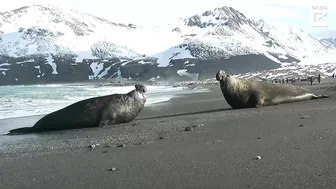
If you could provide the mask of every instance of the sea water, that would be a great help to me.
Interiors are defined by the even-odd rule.
[[[81,100],[93,97],[107,95],[117,93],[126,93],[134,89],[134,86],[118,86],[90,84],[86,84],[58,84],[38,85],[16,86],[0,86],[0,119],[29,116],[44,114],[47,114]],[[167,101],[178,94],[200,92],[203,90],[186,90],[182,87],[162,86],[148,86],[147,85],[148,91],[145,95],[147,96],[147,101],[145,106],[149,106],[161,102]]]

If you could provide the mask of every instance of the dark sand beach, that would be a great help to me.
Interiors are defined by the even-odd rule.
[[[131,123],[108,127],[55,132],[25,136],[0,136],[3,143],[0,149],[0,189],[37,189],[41,188],[66,189],[120,188],[137,189],[165,188],[170,189],[202,188],[211,189],[242,189],[246,188],[261,189],[281,188],[286,189],[334,189],[336,185],[336,88],[329,84],[320,85],[304,86],[314,92],[332,95],[332,99],[314,100],[255,109],[232,110],[223,98],[218,85],[210,86],[213,92],[184,95],[154,106],[146,107],[139,117]],[[2,120],[1,127],[10,127],[14,124],[33,124],[40,116]],[[195,127],[190,131],[185,131],[186,127]],[[119,143],[122,147],[116,147]]]

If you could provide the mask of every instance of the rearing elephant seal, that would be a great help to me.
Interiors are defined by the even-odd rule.
[[[325,95],[316,95],[303,88],[291,85],[287,85],[271,83],[266,82],[262,81],[253,81],[251,80],[234,78],[226,74],[223,70],[219,70],[216,75],[216,80],[220,82],[220,87],[224,97],[230,106],[235,109],[259,107],[274,105],[285,103],[295,102],[314,99],[329,98],[329,96]]]
[[[136,118],[143,109],[146,102],[146,98],[144,94],[147,92],[147,86],[140,84],[136,84],[135,89],[125,94],[115,94],[91,98],[77,102],[59,110],[46,115],[36,122],[33,127],[27,127],[10,130],[8,134],[18,134],[39,132],[59,130],[94,127],[102,127],[111,124],[126,123],[131,121]]]

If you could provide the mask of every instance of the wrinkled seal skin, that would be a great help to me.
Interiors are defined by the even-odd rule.
[[[306,89],[301,87],[290,85],[278,84],[261,81],[255,81],[251,80],[234,78],[226,74],[223,70],[219,70],[216,75],[216,80],[220,82],[220,87],[224,97],[229,105],[234,109],[249,108],[256,108],[266,106],[302,101],[314,99],[331,98],[327,95],[316,95],[310,92]]]
[[[36,122],[34,126],[15,129],[9,131],[9,135],[16,134],[32,133],[50,131],[72,129],[94,127],[103,127],[107,125],[130,122],[136,118],[143,109],[146,102],[146,98],[144,94],[147,92],[147,86],[140,84],[136,84],[135,89],[126,94],[115,94],[91,98],[77,102],[59,110],[46,115]]]

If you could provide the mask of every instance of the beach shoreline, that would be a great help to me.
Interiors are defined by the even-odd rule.
[[[6,147],[6,145],[0,147],[0,153],[5,151],[10,153],[14,153],[21,154],[26,152],[23,149],[35,148],[34,143],[38,143],[40,139],[41,140],[48,140],[49,135],[54,138],[61,138],[60,141],[64,138],[73,138],[72,134],[76,134],[76,137],[80,136],[77,141],[71,143],[82,143],[84,142],[79,140],[85,140],[84,135],[90,135],[90,132],[97,132],[96,138],[104,131],[99,131],[100,128],[88,128],[86,129],[79,129],[59,131],[36,134],[20,135],[10,136],[4,135],[0,136],[0,144],[11,144],[10,147]],[[137,120],[142,120],[157,116],[165,117],[172,112],[179,112],[171,109],[177,109],[171,106],[178,103],[185,98],[197,98],[204,93],[208,93],[219,86],[210,85],[206,86],[202,85],[201,91],[195,91],[195,93],[191,93],[194,89],[189,88],[187,92],[176,95],[169,100],[152,104],[145,107],[138,117],[131,123],[121,124],[114,126],[110,126],[106,128],[110,129],[126,127],[130,125],[137,124]],[[0,122],[2,134],[5,134],[11,129],[30,126],[47,114],[40,114],[37,115],[18,117],[1,119]],[[57,147],[52,147],[52,144],[41,147],[47,151],[51,148],[56,149]],[[86,147],[86,146],[80,145],[77,147]],[[22,149],[18,151],[14,149]],[[200,85],[195,86],[200,88]],[[16,126],[12,127],[14,123]],[[86,141],[87,145],[90,143]],[[60,147],[66,149],[66,147]],[[96,142],[97,144],[100,142]]]
[[[166,102],[147,107],[133,122],[104,128],[91,128],[32,135],[29,139],[6,136],[0,137],[13,137],[12,141],[7,142],[0,150],[0,179],[1,187],[8,188],[130,188],[254,188],[258,189],[281,188],[302,188],[306,189],[327,188],[334,188],[336,179],[334,165],[336,161],[333,155],[336,151],[336,131],[334,127],[336,107],[335,97],[336,89],[333,85],[328,84],[307,86],[312,92],[331,95],[332,99],[314,100],[253,109],[232,110],[223,98],[218,85],[206,85],[212,92],[179,95]],[[262,158],[257,160],[257,155]]]

